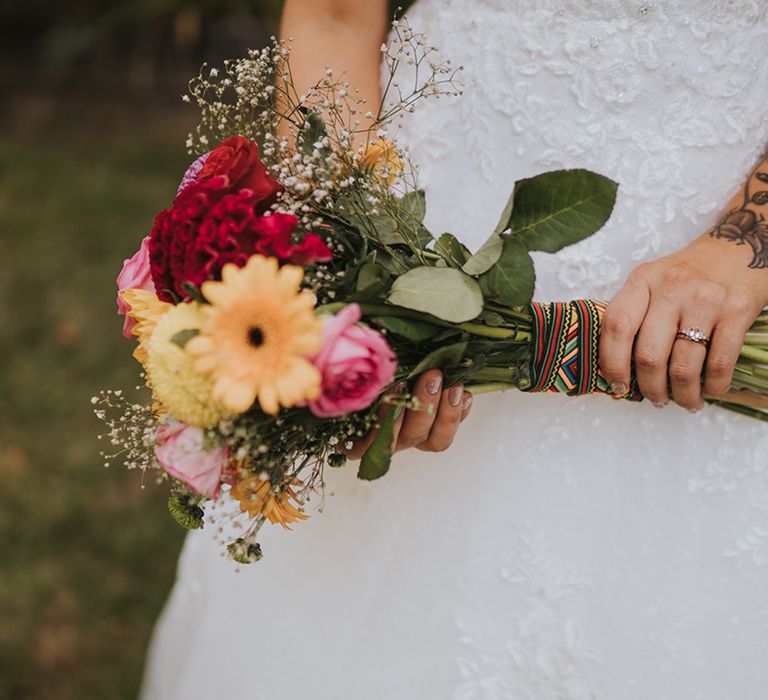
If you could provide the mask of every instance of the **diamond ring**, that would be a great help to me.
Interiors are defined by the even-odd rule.
[[[708,347],[710,340],[706,333],[697,327],[690,327],[688,328],[677,330],[676,339],[683,339],[698,343]]]

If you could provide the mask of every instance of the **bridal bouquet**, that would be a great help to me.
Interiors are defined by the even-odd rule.
[[[303,503],[323,485],[323,469],[345,465],[345,447],[375,428],[378,433],[357,469],[361,479],[378,479],[389,469],[394,422],[403,408],[419,409],[408,384],[426,369],[441,368],[447,385],[461,381],[472,392],[512,389],[582,394],[611,392],[598,370],[597,345],[604,302],[592,300],[547,304],[533,304],[534,268],[529,251],[555,252],[598,231],[612,213],[617,184],[586,170],[550,172],[518,182],[489,240],[474,254],[449,232],[436,237],[424,226],[426,204],[404,152],[390,138],[388,130],[420,99],[456,94],[456,70],[439,60],[424,38],[402,25],[392,46],[381,48],[391,81],[377,113],[369,111],[349,85],[329,71],[302,96],[291,79],[288,44],[280,43],[225,64],[222,72],[205,68],[190,84],[190,98],[201,108],[202,120],[187,145],[199,155],[185,174],[171,206],[157,215],[150,233],[118,276],[118,308],[125,315],[124,334],[139,340],[134,353],[153,398],[146,404],[128,402],[120,391],[104,391],[95,410],[130,467],[151,470],[171,482],[170,512],[186,528],[202,527],[205,502],[234,498],[249,521],[240,537],[227,545],[232,558],[245,563],[262,557],[256,534],[266,521],[287,527],[307,517]],[[768,374],[760,365],[764,332],[755,331],[754,362],[742,369],[745,385],[763,390]],[[400,87],[395,73],[402,62],[412,65],[413,85]],[[640,400],[636,386],[623,399]]]

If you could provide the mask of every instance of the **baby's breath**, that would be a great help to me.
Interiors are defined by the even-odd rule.
[[[96,417],[105,423],[107,431],[97,437],[101,440],[106,440],[115,450],[101,450],[105,468],[109,467],[114,459],[119,459],[129,469],[138,469],[144,472],[151,470],[158,470],[158,474],[163,474],[154,456],[155,438],[159,424],[151,405],[130,402],[120,390],[104,390],[91,399]]]

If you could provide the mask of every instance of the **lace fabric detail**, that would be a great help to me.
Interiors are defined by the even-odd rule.
[[[495,584],[502,589],[501,596],[509,601],[508,606],[479,609],[469,616],[458,615],[456,621],[460,650],[456,658],[461,680],[452,696],[453,700],[502,700],[508,698],[570,698],[587,700],[593,697],[585,667],[605,663],[604,657],[597,651],[586,646],[572,617],[579,596],[592,591],[589,581],[569,576],[561,578],[554,574],[542,540],[521,526],[508,533],[507,552],[498,556],[505,564],[498,569]]]
[[[507,183],[542,170],[573,167],[588,167],[616,179],[622,187],[613,220],[598,236],[559,253],[558,259],[537,254],[539,276],[538,299],[585,296],[611,297],[633,265],[677,249],[712,223],[768,139],[768,99],[766,93],[768,5],[754,1],[673,3],[611,2],[513,2],[486,0],[469,5],[459,0],[423,0],[411,12],[411,22],[438,43],[445,54],[465,67],[465,96],[445,110],[442,102],[425,105],[405,127],[405,140],[412,144],[415,161],[423,164],[423,178],[440,201],[432,208],[432,222],[440,231],[456,224],[455,186],[466,187],[474,216],[458,234],[476,248],[492,228]],[[467,183],[468,173],[456,171],[458,152],[475,181]]]

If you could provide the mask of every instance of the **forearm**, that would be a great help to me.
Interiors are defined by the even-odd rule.
[[[333,69],[336,78],[343,76],[365,101],[364,111],[377,112],[380,101],[379,70],[381,58],[380,47],[386,36],[387,20],[387,0],[286,0],[281,25],[280,34],[282,39],[292,38],[291,67],[296,89],[301,94],[317,82],[322,76],[327,65]]]
[[[768,154],[764,154],[741,189],[729,203],[723,216],[717,225],[708,232],[708,236],[746,246],[745,257],[749,259],[748,266],[753,269],[768,268],[768,193]]]

